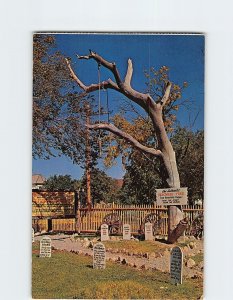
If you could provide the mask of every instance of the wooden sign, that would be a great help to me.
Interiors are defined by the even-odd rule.
[[[145,240],[154,240],[153,234],[152,223],[147,222],[146,224],[145,222]]]
[[[96,269],[105,269],[106,263],[105,265],[106,258],[106,254],[105,247],[102,243],[98,243],[94,245],[93,250],[93,268]]]
[[[32,244],[34,241],[34,229],[32,227]]]
[[[186,205],[188,201],[187,192],[187,188],[170,188],[166,189],[156,189],[156,200],[158,205]]]
[[[170,265],[170,271],[171,283],[174,284],[182,284],[183,263],[183,255],[182,251],[180,247],[174,247],[171,252]]]
[[[55,192],[51,191],[33,191],[32,194],[32,217],[55,217],[74,216],[75,214],[75,193],[70,191],[61,191]]]
[[[130,240],[131,236],[131,226],[128,224],[124,224],[123,227],[123,240]]]
[[[102,224],[101,227],[101,241],[105,241],[109,240],[109,238],[108,225],[106,224]]]
[[[47,257],[51,257],[51,239],[48,237],[43,237],[40,242],[40,257],[44,258]]]

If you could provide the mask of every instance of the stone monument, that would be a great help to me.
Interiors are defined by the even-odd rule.
[[[128,224],[124,224],[123,227],[123,240],[130,240],[131,236],[131,226]]]
[[[44,258],[45,257],[51,257],[51,239],[48,237],[43,237],[40,242],[40,257]]]
[[[154,240],[152,227],[152,223],[148,222],[146,223],[145,224],[145,240]]]
[[[101,241],[105,241],[109,240],[109,238],[108,225],[106,224],[102,224],[101,227]]]
[[[106,254],[105,247],[102,243],[98,242],[100,243],[96,243],[93,248],[93,268],[96,269],[105,269]]]
[[[172,248],[170,260],[170,275],[172,284],[182,284],[182,280],[183,262],[183,255],[182,251],[180,247],[176,246],[177,247]]]

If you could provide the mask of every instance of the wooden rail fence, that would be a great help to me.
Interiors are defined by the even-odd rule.
[[[131,229],[132,233],[138,233],[140,227],[143,222],[144,218],[149,214],[154,213],[157,219],[163,218],[161,233],[163,235],[167,235],[167,229],[168,211],[167,207],[163,207],[154,205],[122,205],[113,204],[109,205],[96,205],[91,211],[87,211],[87,209],[82,208],[79,210],[80,216],[80,223],[79,231],[82,232],[93,232],[93,233],[98,231],[103,220],[108,214],[114,214],[118,217],[122,224],[127,223],[131,225]],[[60,219],[52,219],[52,231],[63,232],[61,231],[74,232],[75,230],[75,218],[64,218]],[[190,205],[181,206],[185,216],[188,217],[190,224],[196,216],[204,211],[203,206],[197,205],[192,206]],[[49,229],[46,226],[46,220],[39,220],[44,230]]]

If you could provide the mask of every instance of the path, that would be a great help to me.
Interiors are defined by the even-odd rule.
[[[106,249],[106,260],[112,261],[123,264],[127,264],[130,267],[136,268],[140,270],[147,269],[155,269],[164,272],[169,272],[170,258],[170,251],[165,251],[161,257],[147,257],[149,258],[144,257],[140,257],[129,255],[125,253],[116,253],[108,252],[108,249]],[[76,253],[80,255],[84,255],[93,256],[93,250],[85,246],[85,241],[76,241],[71,238],[71,236],[63,234],[56,235],[50,235],[52,242],[52,247],[57,250],[63,250]],[[190,278],[197,276],[202,277],[202,273],[196,269],[191,269],[185,266],[184,265],[183,271],[183,275]],[[40,241],[43,236],[35,236],[35,241]]]

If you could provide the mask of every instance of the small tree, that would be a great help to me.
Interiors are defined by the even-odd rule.
[[[53,175],[55,176],[50,176],[46,181],[44,187],[46,190],[51,191],[73,191],[74,189],[75,180],[72,179],[70,175]]]
[[[157,143],[155,147],[151,147],[145,146],[137,140],[131,135],[123,131],[112,124],[106,123],[92,124],[87,127],[91,130],[106,130],[123,139],[140,151],[150,156],[158,158],[162,162],[166,172],[166,178],[167,186],[173,188],[180,188],[180,180],[176,162],[176,158],[174,150],[166,132],[163,116],[163,112],[171,101],[170,97],[172,88],[172,83],[167,80],[163,87],[162,96],[157,96],[155,100],[149,93],[142,93],[136,90],[131,87],[131,81],[133,73],[133,67],[132,60],[128,58],[128,65],[124,81],[122,78],[115,63],[111,63],[96,53],[90,50],[90,55],[78,56],[79,59],[93,59],[100,65],[111,71],[116,81],[109,79],[100,83],[94,83],[88,86],[83,83],[75,73],[71,66],[69,59],[65,59],[72,78],[84,92],[84,95],[103,89],[112,89],[119,93],[121,93],[134,103],[139,105],[149,116],[153,125],[155,137]],[[179,236],[183,233],[187,224],[187,220],[183,220],[183,214],[179,208],[171,205],[169,208],[168,241],[172,243],[176,241]]]

